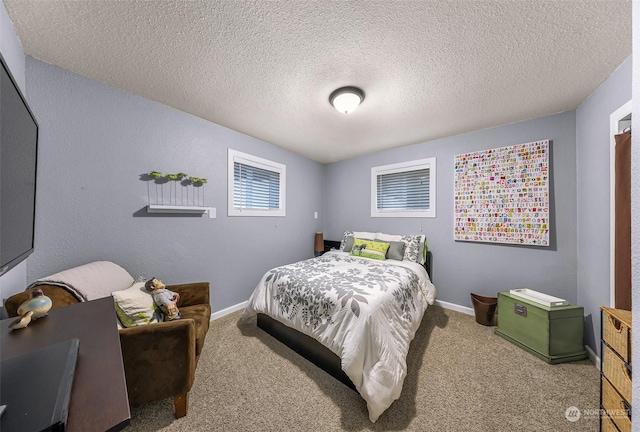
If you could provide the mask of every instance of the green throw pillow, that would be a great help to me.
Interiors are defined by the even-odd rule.
[[[355,238],[353,246],[351,250],[350,255],[363,257],[375,259],[380,260],[385,260],[387,251],[391,245],[389,243],[377,241]]]

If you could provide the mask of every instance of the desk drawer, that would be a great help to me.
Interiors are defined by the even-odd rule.
[[[623,322],[606,310],[603,310],[603,340],[627,362],[631,363],[630,353],[631,341],[631,332],[629,327]]]
[[[602,364],[603,366],[603,374],[617,390],[627,402],[632,403],[632,380],[631,373],[622,360],[608,346],[604,345]]]
[[[602,379],[602,406],[615,424],[621,432],[631,432],[631,419],[628,414],[627,407],[619,393],[612,386],[604,376]]]

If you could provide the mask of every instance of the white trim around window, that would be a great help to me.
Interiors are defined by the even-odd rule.
[[[228,216],[286,216],[286,166],[282,164],[231,149],[228,149]]]
[[[371,168],[371,217],[408,217],[427,218],[436,217],[436,157],[380,166]]]

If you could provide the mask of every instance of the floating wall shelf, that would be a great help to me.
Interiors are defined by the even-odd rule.
[[[209,211],[209,207],[191,206],[162,205],[147,205],[147,213],[169,213],[192,214],[203,214]]]

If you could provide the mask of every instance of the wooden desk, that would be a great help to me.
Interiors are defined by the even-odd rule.
[[[12,331],[7,328],[14,318],[7,319],[0,321],[0,355],[2,359],[13,357],[53,343],[76,337],[80,339],[77,367],[72,389],[66,430],[86,432],[95,431],[120,431],[129,424],[130,414],[122,356],[113,299],[110,297],[81,303],[51,310],[47,316],[32,322],[26,328]]]

